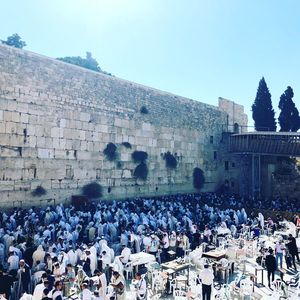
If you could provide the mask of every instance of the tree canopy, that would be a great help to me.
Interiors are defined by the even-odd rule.
[[[84,68],[99,72],[103,72],[102,71],[96,59],[92,57],[92,56],[91,52],[86,52],[86,58],[83,58],[79,56],[70,56],[58,58],[57,59],[67,63],[73,64]]]
[[[252,106],[252,116],[254,121],[255,129],[258,131],[276,131],[276,127],[275,114],[272,104],[271,97],[269,90],[265,81],[264,76],[259,82],[259,84],[255,100]]]
[[[278,119],[280,126],[280,131],[289,131],[296,132],[300,127],[300,121],[299,112],[295,105],[295,104],[292,99],[294,95],[293,90],[290,86],[288,86],[284,93],[280,96],[279,106],[278,106],[281,111]]]
[[[8,37],[7,37],[6,41],[2,40],[0,41],[4,44],[9,45],[7,46],[12,46],[16,48],[20,48],[21,49],[26,46],[26,42],[21,40],[21,37],[16,33],[12,35]]]

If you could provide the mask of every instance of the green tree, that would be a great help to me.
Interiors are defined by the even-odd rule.
[[[6,41],[2,40],[1,41],[2,43],[7,45],[10,46],[11,46],[22,49],[22,48],[26,46],[26,42],[21,40],[21,37],[16,33],[12,35],[6,38],[8,39]]]
[[[276,126],[275,115],[271,99],[271,95],[268,88],[263,76],[259,83],[259,84],[255,100],[252,106],[252,115],[254,122],[256,131],[276,131]]]
[[[79,56],[73,56],[58,58],[57,59],[67,63],[73,64],[84,68],[99,72],[103,72],[102,71],[96,59],[92,57],[92,56],[91,52],[86,52],[86,58],[83,58]]]
[[[290,86],[288,86],[284,93],[280,96],[279,106],[278,106],[281,111],[278,119],[280,126],[280,131],[289,131],[296,132],[300,127],[300,121],[299,112],[295,105],[295,104],[292,99],[294,95],[293,90]]]

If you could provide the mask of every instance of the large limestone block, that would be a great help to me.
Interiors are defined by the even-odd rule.
[[[79,119],[81,120],[79,121],[89,122],[91,117],[91,116],[90,114],[85,112],[81,112],[80,115]]]
[[[52,149],[43,148],[39,148],[38,151],[38,158],[45,159],[53,159],[54,157],[54,150]]]
[[[51,127],[51,137],[54,138],[62,138],[64,135],[64,129],[62,128],[57,127],[53,127],[52,129]]]
[[[14,182],[12,181],[0,181],[0,191],[10,191],[14,190]]]
[[[125,169],[122,171],[122,176],[120,177],[127,179],[131,178],[132,176],[131,170]]]

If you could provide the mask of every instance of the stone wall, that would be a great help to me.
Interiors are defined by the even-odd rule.
[[[231,132],[241,133],[242,132],[247,132],[248,120],[247,114],[244,111],[244,106],[241,105],[234,102],[234,101],[219,97],[218,102],[219,108],[225,112],[226,112],[228,116],[227,119],[227,130]]]
[[[225,162],[220,161],[221,155],[216,158],[214,151],[226,151],[219,145],[222,138],[222,130],[227,119],[227,114],[219,108],[110,76],[88,70],[30,52],[0,45],[0,206],[7,206],[43,204],[54,201],[68,201],[71,195],[80,193],[81,187],[93,181],[99,182],[104,188],[104,198],[121,198],[140,195],[157,195],[180,192],[193,192],[192,177],[193,167],[199,167],[204,170],[206,178],[205,190],[214,190],[221,182]],[[143,150],[149,154],[148,162],[149,174],[146,182],[136,180],[132,175],[136,165],[131,158],[131,153],[135,150]],[[103,150],[109,142],[117,144],[118,157],[117,161],[111,162],[104,157]],[[167,169],[162,155],[168,151],[175,155],[178,161],[177,170]],[[47,195],[40,198],[33,197],[31,193],[39,184],[47,190]],[[148,110],[149,114],[141,114],[140,109],[144,105]],[[132,146],[131,150],[123,146],[121,142],[129,142]]]

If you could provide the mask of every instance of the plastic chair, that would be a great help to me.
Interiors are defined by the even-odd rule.
[[[185,291],[181,290],[175,290],[174,295],[174,300],[186,300],[187,298],[187,293]]]
[[[161,291],[165,290],[165,283],[162,277],[160,277],[156,279],[154,283],[154,290],[156,294]]]
[[[128,262],[124,267],[124,269],[125,275],[127,280],[129,280],[129,276],[130,274],[132,279],[133,277],[133,269],[132,262]]]
[[[170,282],[168,294],[171,294],[173,290],[173,294],[176,288],[176,280],[174,279],[173,278]]]
[[[288,297],[288,293],[286,284],[282,281],[279,279],[276,280],[271,283],[272,288],[281,295],[282,298],[286,298]]]
[[[249,293],[247,294],[252,295],[254,287],[254,283],[249,279],[245,279],[240,281],[240,287],[243,291],[245,293]]]

